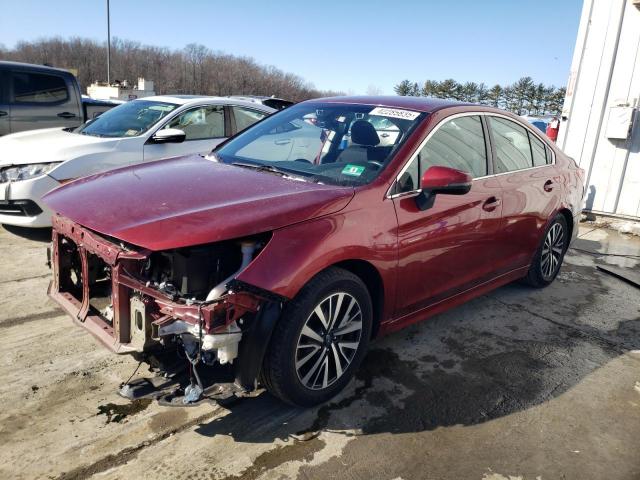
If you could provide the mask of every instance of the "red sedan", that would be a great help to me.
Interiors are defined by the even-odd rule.
[[[510,113],[488,107],[408,97],[339,97],[299,103],[259,122],[217,148],[209,157],[189,156],[116,170],[70,183],[49,194],[44,201],[57,213],[53,221],[53,278],[49,294],[80,323],[116,352],[182,348],[195,371],[207,364],[232,363],[235,374],[234,391],[241,394],[262,385],[285,402],[306,406],[325,402],[346,386],[361,362],[371,339],[424,319],[512,281],[522,280],[535,287],[548,286],[556,277],[576,228],[583,195],[583,171],[535,128]],[[186,390],[185,401],[196,400],[208,391],[197,378]]]

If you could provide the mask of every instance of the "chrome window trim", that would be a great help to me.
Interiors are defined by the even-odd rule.
[[[551,153],[552,157],[552,162],[545,165],[534,166],[527,168],[477,177],[472,179],[472,181],[480,180],[518,172],[523,172],[555,165],[556,161],[556,155],[552,148],[548,145],[546,141],[531,128],[523,122],[518,122],[511,117],[500,113],[477,111],[479,112],[465,112],[454,114],[445,118],[440,121],[420,144],[416,150],[405,164],[389,187],[384,198],[393,199],[403,197],[410,197],[419,195],[423,189],[419,189],[395,194],[391,193],[397,183],[426,144],[437,131],[447,122],[456,118],[468,116],[492,116],[501,117],[516,122],[539,139]],[[489,139],[484,139],[490,147]]]

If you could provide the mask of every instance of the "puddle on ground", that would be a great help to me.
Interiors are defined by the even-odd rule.
[[[110,403],[98,406],[98,415],[105,415],[107,419],[106,423],[119,423],[126,419],[129,416],[134,415],[144,410],[152,403],[152,399],[143,398],[134,400],[126,404],[118,404]]]

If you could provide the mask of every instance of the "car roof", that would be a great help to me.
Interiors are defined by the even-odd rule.
[[[13,68],[24,68],[37,70],[42,71],[46,71],[59,73],[72,74],[69,70],[43,65],[33,64],[20,62],[0,60],[0,70],[2,67]]]
[[[176,104],[181,106],[185,105],[200,104],[216,104],[233,105],[246,106],[252,108],[256,108],[270,112],[275,112],[276,110],[270,107],[257,103],[240,100],[233,98],[215,96],[193,95],[181,95],[183,94],[173,95],[169,94],[167,95],[159,95],[139,98],[138,100],[143,100],[163,102]]]
[[[430,113],[448,107],[473,106],[475,104],[425,97],[403,96],[340,96],[336,97],[331,97],[308,100],[308,102],[345,103],[379,106],[394,108],[398,108]]]
[[[274,96],[254,95],[229,95],[228,98],[232,98],[241,100],[254,101],[274,100],[289,101],[287,100]]]
[[[224,100],[220,97],[199,95],[174,95],[168,94],[166,95],[159,95],[144,97],[139,98],[139,100],[143,100],[165,102],[172,103],[180,105],[184,105],[192,103],[198,103],[204,100]]]

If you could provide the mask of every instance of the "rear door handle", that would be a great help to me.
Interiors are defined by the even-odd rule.
[[[8,112],[4,111],[0,111],[0,117],[7,116],[8,114]]]
[[[493,196],[492,196],[484,202],[482,206],[483,210],[490,212],[495,210],[497,207],[501,205],[501,200]]]
[[[283,139],[281,140],[276,140],[273,142],[277,145],[285,145],[291,143],[291,139]]]
[[[58,117],[65,118],[74,118],[77,116],[73,113],[69,112],[64,112],[57,114]]]
[[[547,180],[544,185],[543,187],[546,192],[551,192],[553,189],[554,182],[551,180]]]

